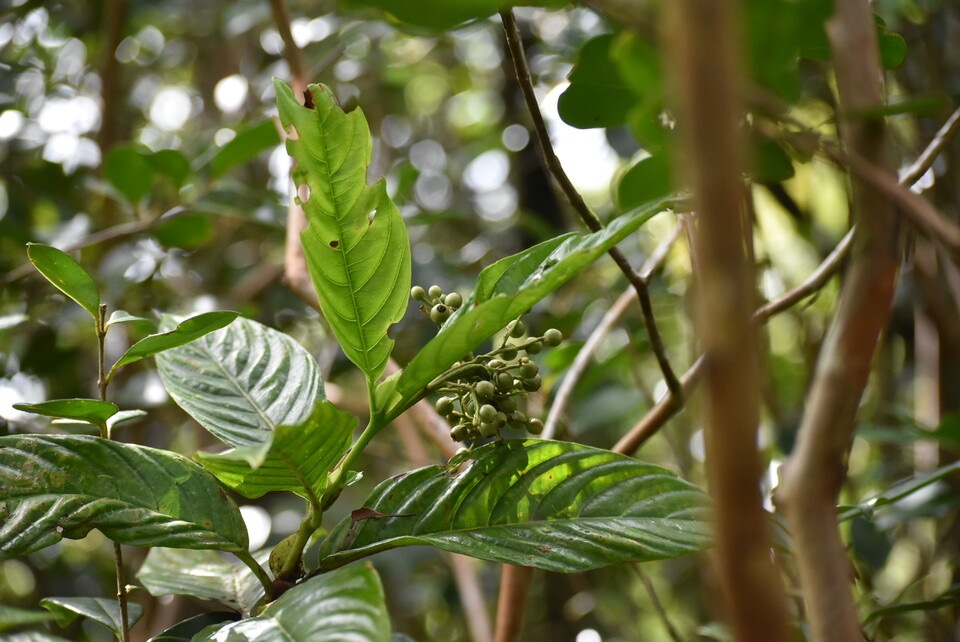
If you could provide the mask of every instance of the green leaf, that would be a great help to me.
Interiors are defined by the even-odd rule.
[[[103,165],[104,174],[110,183],[131,203],[136,204],[151,191],[155,175],[154,166],[141,151],[137,146],[116,146],[108,153]]]
[[[210,215],[201,213],[183,214],[173,217],[162,219],[151,231],[154,237],[164,246],[186,249],[195,249],[204,245],[214,238],[214,227]]]
[[[281,142],[277,128],[272,119],[267,119],[262,121],[247,124],[237,129],[235,137],[223,146],[212,159],[210,167],[213,178],[218,178],[237,166],[244,164],[254,159],[261,153],[276,146]]]
[[[91,423],[97,425],[102,425],[119,412],[119,407],[112,403],[91,399],[66,399],[62,400],[52,400],[35,404],[18,403],[12,406],[16,409],[22,411],[49,417],[74,420]]]
[[[40,273],[52,284],[90,313],[95,320],[99,319],[100,294],[96,283],[86,270],[69,255],[54,247],[41,244],[27,243],[27,251],[29,259]]]
[[[669,157],[663,153],[655,156],[649,156],[637,162],[622,176],[617,187],[617,202],[620,210],[627,210],[654,199],[661,198],[672,191],[671,167]]]
[[[775,141],[769,140],[754,140],[750,171],[753,179],[759,182],[774,183],[783,182],[794,176],[795,172],[791,158],[782,146]]]
[[[227,559],[223,554],[209,550],[182,550],[166,548],[152,548],[137,573],[137,577],[151,595],[156,597],[166,595],[187,595],[203,600],[213,601],[247,615],[251,613],[254,606],[264,595],[264,588],[248,567],[235,559]],[[259,563],[265,560],[266,553],[258,553],[255,557]]]
[[[114,541],[133,545],[244,551],[247,546],[247,531],[237,507],[225,494],[213,477],[198,465],[177,454],[137,445],[125,444],[84,435],[15,435],[0,438],[0,559],[21,556],[53,544],[64,538],[81,539],[94,527]]]
[[[637,102],[637,96],[629,84],[623,79],[611,54],[611,48],[615,39],[614,34],[604,34],[587,41],[581,48],[574,66],[568,77],[571,85],[560,95],[557,106],[560,117],[569,125],[579,128],[610,127],[626,123],[627,115]]]
[[[109,435],[115,426],[119,424],[128,422],[148,415],[147,411],[141,410],[129,410],[127,411],[120,411],[108,419],[106,423]]]
[[[6,631],[13,628],[38,623],[49,621],[53,619],[53,615],[46,611],[41,611],[29,609],[24,609],[0,604],[0,632]]]
[[[436,31],[446,31],[463,25],[467,22],[491,16],[501,9],[513,6],[559,7],[566,4],[565,0],[526,0],[522,2],[506,2],[502,0],[458,0],[454,2],[447,0],[418,0],[414,2],[407,0],[346,0],[345,5],[377,8],[387,14],[392,20]]]
[[[387,195],[384,179],[369,187],[365,176],[371,159],[371,138],[366,120],[360,108],[346,114],[335,104],[332,92],[324,85],[310,85],[315,109],[300,106],[287,84],[274,80],[282,124],[290,135],[286,143],[288,153],[297,161],[291,175],[298,187],[297,203],[302,205],[309,224],[301,236],[308,266],[324,314],[347,357],[363,371],[369,380],[375,381],[384,370],[394,342],[387,335],[388,328],[404,316],[410,289],[411,253],[405,225],[399,211]]]
[[[424,544],[486,560],[565,572],[578,572],[623,562],[636,562],[675,557],[700,551],[709,544],[704,494],[694,486],[663,469],[615,453],[568,442],[529,440],[491,443],[455,459],[446,466],[430,466],[387,480],[378,486],[362,508],[336,526],[320,549],[320,568],[333,568],[377,552],[403,546]]]
[[[676,196],[648,203],[615,219],[604,230],[587,235],[572,234],[545,242],[518,255],[498,262],[481,272],[476,290],[444,325],[441,330],[411,361],[397,379],[388,379],[378,394],[378,405],[389,403],[390,417],[420,396],[432,380],[492,336],[510,321],[525,313],[537,302],[558,288],[674,201]]]
[[[130,347],[111,368],[107,376],[108,381],[118,369],[124,366],[171,349],[185,345],[213,332],[221,329],[233,322],[240,314],[236,312],[220,311],[199,314],[184,320],[171,330],[150,335],[142,339]]]
[[[310,415],[317,400],[326,399],[319,370],[312,356],[289,336],[248,319],[239,318],[224,329],[206,336],[188,345],[157,355],[158,371],[166,389],[176,403],[215,436],[231,446],[240,447],[265,443],[278,425],[297,425]],[[164,316],[160,328],[172,326],[172,318]]]
[[[3,642],[71,642],[64,638],[44,632],[38,631],[27,631],[8,634],[3,637]]]
[[[173,149],[165,149],[145,154],[147,161],[156,172],[162,175],[169,177],[176,187],[182,187],[189,175],[191,170],[189,162],[181,152]]]
[[[149,639],[148,642],[191,642],[194,636],[209,626],[239,620],[238,614],[227,612],[207,612],[189,618],[167,629],[161,633]]]
[[[915,602],[902,602],[886,607],[880,608],[872,612],[863,623],[866,623],[892,615],[902,613],[918,611],[932,611],[947,607],[955,606],[960,595],[960,583],[955,583],[937,597],[927,601]]]
[[[907,50],[906,42],[902,36],[888,30],[881,19],[877,16],[877,33],[882,65],[887,69],[893,69],[901,65],[906,58]]]
[[[80,597],[54,597],[41,600],[40,605],[55,615],[60,626],[66,626],[78,616],[85,617],[102,625],[114,633],[119,637],[121,630],[121,619],[119,605],[115,599]],[[128,605],[128,625],[132,626],[143,615],[143,607],[131,601]]]
[[[112,313],[106,322],[105,327],[108,328],[113,325],[130,323],[149,322],[152,320],[144,317],[134,316],[122,310],[117,310]]]
[[[198,452],[196,457],[203,466],[229,488],[248,498],[256,498],[273,491],[292,491],[316,503],[326,489],[328,473],[350,446],[352,436],[358,424],[356,417],[337,408],[327,401],[320,401],[309,418],[299,424],[278,426],[263,443],[234,449],[218,454]]]
[[[194,638],[194,642],[246,642],[254,639],[260,642],[289,642],[293,640],[322,640],[326,642],[387,642],[390,638],[389,620],[379,577],[371,565],[358,564],[309,579],[287,591],[278,599],[267,606],[259,616],[233,623],[210,627]]]

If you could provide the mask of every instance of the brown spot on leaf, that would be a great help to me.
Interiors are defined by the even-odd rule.
[[[339,246],[340,242],[337,240],[333,240],[329,242],[329,246],[333,249],[337,249]]]
[[[304,107],[308,109],[315,109],[315,105],[312,94],[308,87],[304,92]]]

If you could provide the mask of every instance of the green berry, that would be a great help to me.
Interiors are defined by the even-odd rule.
[[[500,351],[500,355],[504,360],[509,361],[516,359],[518,353],[517,349],[512,347],[508,347]]]
[[[463,301],[462,297],[459,293],[453,292],[448,294],[444,298],[444,304],[451,308],[458,308],[462,305]]]
[[[496,392],[495,386],[491,381],[483,380],[475,384],[474,390],[478,398],[479,399],[485,401],[492,399]]]
[[[543,336],[543,343],[549,347],[555,347],[561,343],[563,339],[563,334],[557,328],[552,328],[547,330]]]
[[[437,304],[432,307],[429,314],[431,319],[438,325],[442,325],[445,320],[449,317],[449,310],[444,304]]]
[[[488,423],[494,420],[497,415],[497,409],[493,405],[487,404],[483,404],[478,411],[478,416],[482,422]]]
[[[499,428],[506,426],[508,421],[506,413],[501,411],[497,412],[493,423]]]
[[[518,338],[523,336],[526,331],[525,325],[522,321],[518,319],[508,326],[509,336],[513,338]]]
[[[532,392],[539,390],[542,384],[541,378],[538,374],[535,377],[522,379],[521,385],[525,391]]]
[[[537,435],[541,434],[544,428],[544,424],[541,420],[534,418],[530,418],[527,424],[527,428],[528,432],[532,434]]]
[[[539,367],[533,362],[528,361],[520,366],[520,374],[521,378],[525,379],[529,379],[539,374]]]
[[[429,296],[434,300],[440,300],[443,296],[443,292],[442,288],[438,285],[431,285],[428,291]]]
[[[423,287],[418,285],[411,288],[411,298],[417,301],[426,302],[427,298],[427,294]]]
[[[497,433],[497,426],[491,423],[481,423],[479,427],[479,431],[482,436],[487,437],[491,437]]]
[[[461,442],[468,438],[470,430],[468,424],[458,424],[451,429],[451,437],[454,441]]]
[[[454,409],[454,398],[448,397],[442,397],[436,401],[435,407],[438,414],[446,416],[452,413]]]
[[[496,388],[502,392],[507,392],[512,390],[514,386],[514,376],[506,372],[499,372],[496,377]]]
[[[508,414],[507,416],[507,420],[510,425],[520,429],[525,428],[528,420],[527,416],[522,412],[516,411]]]
[[[538,340],[531,343],[525,347],[526,353],[533,355],[537,354],[541,352],[543,347],[543,343],[539,340]]]
[[[497,400],[497,406],[503,411],[508,413],[511,412],[516,411],[519,406],[519,401],[518,396],[512,395],[502,397]]]

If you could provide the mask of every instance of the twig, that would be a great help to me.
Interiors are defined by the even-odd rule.
[[[508,45],[514,65],[518,82],[536,131],[540,149],[547,167],[559,185],[564,194],[587,227],[595,233],[604,227],[596,214],[589,208],[565,172],[554,150],[535,94],[532,77],[526,58],[518,25],[512,10],[507,9],[500,12]],[[632,267],[620,250],[614,246],[608,253],[636,291],[651,347],[668,387],[677,399],[682,399],[682,387],[668,359],[665,345],[658,329],[646,282]]]
[[[290,69],[293,88],[302,95],[307,87],[307,71],[302,50],[296,43],[293,37],[290,25],[290,14],[285,0],[270,0],[271,8],[276,26],[284,44],[284,57]]]
[[[928,170],[941,152],[960,128],[960,108],[957,108],[940,128],[924,150],[911,165],[910,167],[900,173],[899,182],[903,185],[911,186],[919,180]]]
[[[494,642],[512,642],[518,639],[522,631],[523,619],[528,591],[532,575],[533,568],[503,564],[498,601],[496,625],[494,635]]]
[[[627,289],[608,310],[580,350],[558,388],[545,422],[542,438],[551,440],[556,434],[560,420],[576,386],[589,364],[594,354],[604,338],[623,315],[631,302],[636,299],[632,289]],[[678,222],[671,234],[652,253],[640,271],[641,278],[647,280],[666,258],[672,245],[677,239],[682,228],[682,224]]]
[[[672,622],[666,610],[660,600],[653,584],[640,565],[635,564],[631,566],[636,572],[650,599],[651,604],[661,620],[669,635],[674,642],[683,642],[683,638]]]

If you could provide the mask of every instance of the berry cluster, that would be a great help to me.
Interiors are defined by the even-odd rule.
[[[521,409],[521,404],[531,392],[540,390],[542,383],[538,365],[529,358],[541,352],[544,347],[556,347],[564,338],[558,329],[549,329],[542,336],[530,337],[523,321],[517,318],[506,327],[500,346],[483,355],[468,355],[466,359],[456,364],[435,390],[442,395],[436,402],[436,410],[451,425],[451,437],[458,442],[472,441],[482,437],[499,436],[502,429],[510,428],[538,434],[543,430],[543,423],[538,419],[528,417]],[[462,298],[456,293],[444,295],[440,287],[432,286],[426,291],[417,285],[411,292],[413,298],[422,303],[421,309],[440,327],[462,303]]]

